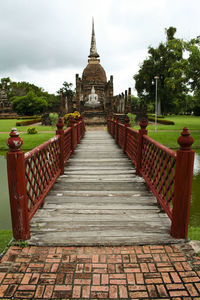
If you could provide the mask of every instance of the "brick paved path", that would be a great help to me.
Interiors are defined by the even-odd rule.
[[[4,255],[0,264],[0,299],[67,299],[200,299],[200,260],[186,243],[181,245],[149,246],[98,247],[27,247],[22,249],[18,247],[11,247],[8,252]]]

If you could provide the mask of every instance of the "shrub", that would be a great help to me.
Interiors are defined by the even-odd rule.
[[[41,96],[39,98],[33,91],[29,91],[25,96],[16,96],[11,99],[12,103],[12,107],[14,111],[15,111],[20,115],[29,115],[27,116],[41,114],[43,111],[48,105],[48,104],[45,98]]]
[[[195,116],[200,116],[200,105],[195,105],[193,109],[193,112]]]
[[[24,126],[34,124],[40,122],[41,122],[41,118],[39,118],[37,119],[24,121],[16,122],[16,126]]]
[[[56,113],[50,113],[49,116],[51,123],[52,127],[56,127],[56,125],[58,118],[58,114]]]
[[[73,112],[75,113],[69,113],[65,115],[64,116],[64,123],[68,125],[68,122],[71,117],[75,119],[79,118],[77,119],[79,119],[81,115],[80,114],[78,111]]]
[[[37,134],[38,132],[36,128],[37,127],[31,127],[27,128],[27,133],[30,134]]]
[[[135,119],[136,115],[129,113],[128,112],[129,121],[130,119],[130,124],[132,128],[135,126]]]

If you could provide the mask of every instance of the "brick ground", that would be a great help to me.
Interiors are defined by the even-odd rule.
[[[0,299],[200,299],[200,258],[198,258],[187,244],[180,245],[131,246],[115,247],[27,247],[22,249],[19,247],[11,247],[1,260],[0,267]]]

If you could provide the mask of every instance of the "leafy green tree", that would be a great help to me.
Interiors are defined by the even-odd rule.
[[[17,96],[12,98],[12,104],[13,110],[17,112],[20,115],[34,115],[41,114],[48,105],[48,104],[45,98],[41,97],[38,97],[33,91],[29,91],[25,96]]]
[[[54,111],[58,110],[60,103],[60,97],[57,95],[47,93],[49,92],[44,91],[44,89],[28,82],[22,81],[23,82],[18,82],[10,81],[12,80],[8,77],[9,78],[2,78],[1,80],[0,87],[4,86],[6,90],[8,97],[10,101],[13,97],[17,97],[26,96],[29,92],[33,92],[37,97],[41,97],[46,100],[48,104],[47,107],[48,110]]]
[[[169,112],[173,112],[176,107],[176,101],[182,103],[188,90],[187,83],[187,79],[185,73],[185,68],[187,64],[187,60],[183,56],[184,49],[185,45],[183,40],[175,38],[174,35],[177,29],[173,27],[169,27],[166,31],[166,43],[160,43],[157,48],[149,47],[148,52],[149,55],[147,59],[145,59],[138,72],[134,77],[136,83],[135,86],[139,97],[143,102],[147,104],[155,102],[155,81],[154,77],[157,76],[159,77],[158,84],[158,100],[161,104],[161,112],[165,114]]]
[[[69,83],[65,81],[63,84],[63,86],[56,92],[60,95],[61,93],[63,97],[67,97],[67,99],[72,99],[75,93],[72,89],[73,84],[71,83]]]
[[[188,81],[188,83],[190,87],[190,91],[197,95],[198,94],[200,94],[200,36],[195,39],[190,39],[192,40],[186,43],[185,42],[186,50],[188,53],[187,66],[186,70],[186,74]]]

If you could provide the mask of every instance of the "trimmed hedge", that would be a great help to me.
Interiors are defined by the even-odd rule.
[[[21,116],[17,117],[17,120],[29,120],[30,119],[31,120],[41,118],[38,116]]]
[[[34,124],[40,122],[41,122],[41,118],[36,118],[38,119],[24,121],[18,122],[16,122],[16,126],[24,126]]]
[[[157,115],[157,118],[160,119],[164,119],[166,117],[162,115]],[[147,114],[148,117],[155,118],[155,114]]]
[[[157,124],[158,123],[165,125],[174,125],[176,124],[172,121],[161,119],[158,118],[157,120]],[[148,120],[151,121],[155,122],[155,117],[148,117]]]

